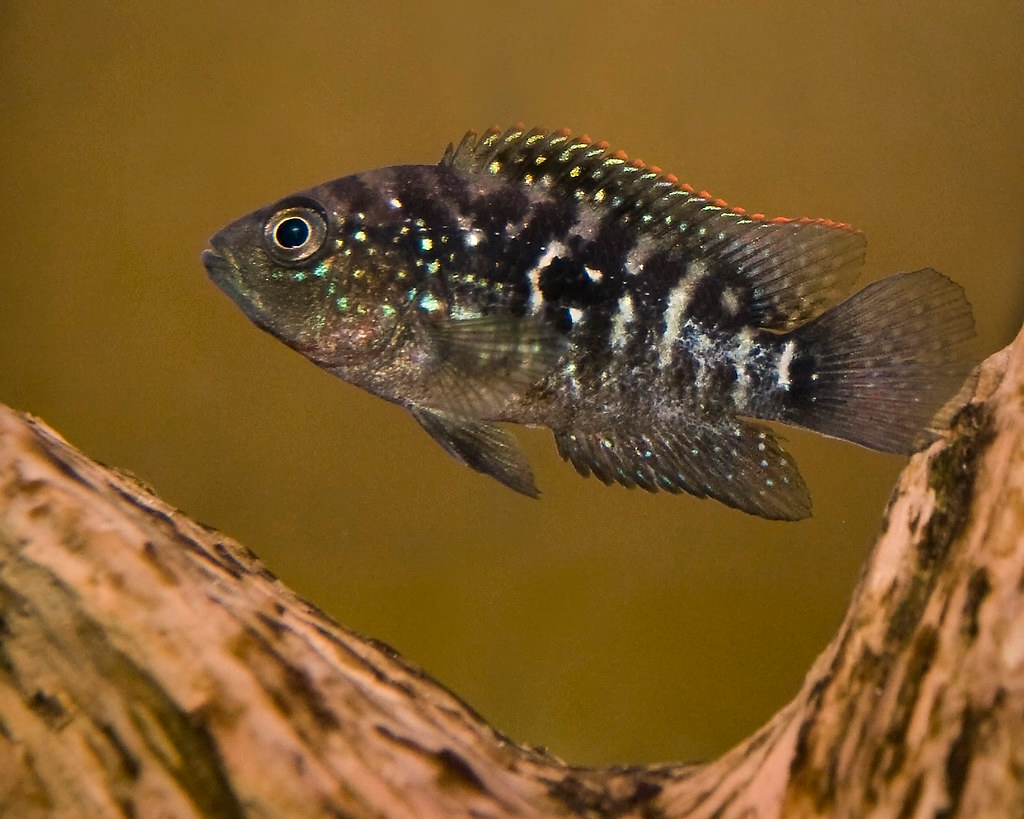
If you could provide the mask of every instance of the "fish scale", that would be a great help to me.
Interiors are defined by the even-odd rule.
[[[467,135],[434,165],[393,166],[344,177],[287,197],[236,221],[213,237],[203,259],[211,277],[254,322],[335,375],[405,408],[455,458],[526,495],[538,494],[528,460],[500,421],[549,426],[560,454],[585,476],[651,491],[688,492],[768,518],[797,519],[810,514],[809,494],[794,464],[761,420],[782,421],[884,451],[910,452],[928,442],[950,417],[958,390],[970,372],[971,311],[959,286],[930,269],[890,276],[845,299],[864,261],[865,238],[849,226],[825,219],[770,219],[732,207],[604,144],[568,133],[518,127]]]

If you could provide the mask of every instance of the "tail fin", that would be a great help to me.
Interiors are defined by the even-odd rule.
[[[884,452],[911,453],[936,438],[929,430],[944,427],[966,397],[965,382],[973,366],[967,347],[974,335],[972,311],[961,287],[934,270],[927,269],[898,274],[872,284],[786,336],[795,342],[789,374],[790,400],[778,419]]]

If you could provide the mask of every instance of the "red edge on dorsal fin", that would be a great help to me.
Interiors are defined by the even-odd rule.
[[[659,165],[646,165],[641,158],[631,159],[625,151],[619,150],[612,151],[607,141],[596,142],[586,133],[574,137],[570,128],[562,128],[549,134],[549,138],[557,137],[563,140],[571,140],[571,144],[592,146],[587,156],[595,156],[599,152],[605,152],[605,160],[615,160],[626,163],[631,167],[659,177],[679,190],[706,202],[705,208],[721,210],[742,217],[745,222],[760,222],[777,225],[790,224],[816,224],[826,227],[858,232],[851,224],[824,218],[810,218],[768,217],[762,212],[748,213],[743,207],[732,207],[723,199],[714,197],[706,190],[697,191],[690,184],[680,181],[676,175],[664,172]],[[476,149],[482,149],[484,143],[490,142],[493,150],[495,138],[505,136],[504,142],[511,146],[526,136],[544,133],[537,128],[529,132],[521,121],[506,130],[492,125],[475,141]],[[458,149],[450,147],[446,155],[457,153]],[[476,136],[472,131],[467,136]]]
[[[804,217],[798,218],[794,218],[778,217],[769,221],[776,223],[785,223],[792,222],[804,225],[819,225],[825,227],[857,232],[861,232],[849,223],[847,223],[825,218]]]
[[[848,230],[858,230],[848,223],[833,220],[825,218],[821,218],[816,220],[812,220],[829,227],[831,227]]]

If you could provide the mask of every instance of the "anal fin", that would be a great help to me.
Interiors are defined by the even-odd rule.
[[[740,510],[769,519],[794,520],[810,516],[810,498],[805,485],[795,466],[769,430],[733,417],[717,426],[673,422],[671,426],[663,424],[642,432],[628,429],[608,430],[598,433],[574,431],[555,433],[558,452],[584,476],[592,474],[607,484],[618,483],[627,487],[638,486],[648,491],[687,492],[698,497],[711,497]]]
[[[412,406],[410,411],[419,424],[455,459],[478,471],[494,478],[506,486],[522,494],[535,498],[539,496],[530,466],[523,452],[513,437],[496,426],[471,418],[420,406]]]

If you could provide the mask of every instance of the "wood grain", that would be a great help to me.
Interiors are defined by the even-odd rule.
[[[472,708],[381,643],[349,632],[281,585],[245,547],[173,509],[130,476],[92,462],[37,419],[0,407],[0,815],[23,817],[161,816],[274,817],[355,816],[497,817],[516,816],[759,817],[844,816],[1024,816],[1024,332],[1010,347],[985,361],[972,402],[956,418],[950,435],[911,459],[890,502],[885,529],[872,551],[839,632],[809,671],[799,694],[759,731],[718,759],[703,765],[596,769],[571,767],[538,750],[514,744],[485,724]]]

